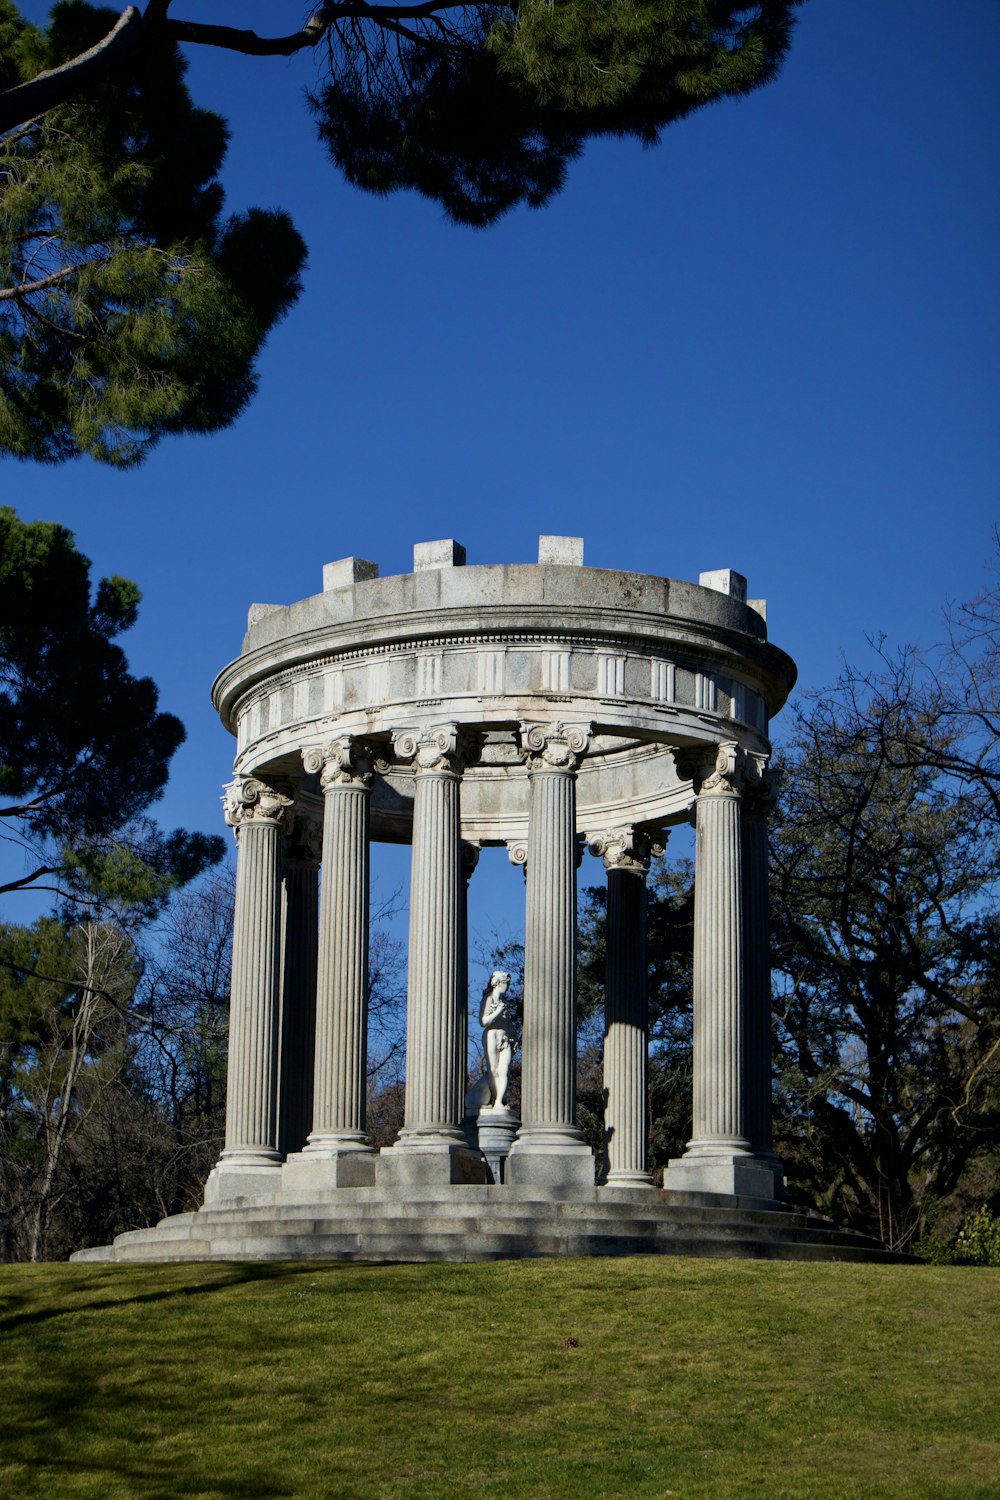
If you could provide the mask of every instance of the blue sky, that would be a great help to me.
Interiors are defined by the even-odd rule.
[[[120,475],[83,460],[57,470],[0,461],[0,498],[25,516],[68,523],[96,570],[135,577],[145,594],[139,624],[126,641],[135,671],[151,675],[189,732],[160,812],[163,822],[216,831],[232,750],[209,702],[212,677],[238,650],[250,602],[288,602],[320,590],[322,563],[351,553],[378,560],[383,574],[409,570],[413,542],[452,535],[466,544],[470,562],[533,561],[539,532],[583,535],[588,563],[695,579],[704,568],[733,567],[748,575],[751,595],[768,598],[770,636],[799,662],[800,686],[818,686],[835,676],[842,654],[859,659],[868,633],[929,644],[940,635],[940,608],[983,587],[998,513],[998,235],[1000,6],[993,0],[806,0],[786,68],[776,83],[740,102],[713,106],[668,132],[654,151],[626,141],[591,144],[560,197],[542,212],[518,211],[487,232],[457,228],[413,194],[375,200],[345,186],[324,159],[300,96],[317,66],[311,57],[260,61],[192,49],[189,83],[195,99],[230,118],[233,139],[224,176],[232,210],[254,203],[288,207],[311,248],[304,296],[265,350],[258,398],[227,434],[164,442],[140,470]],[[276,30],[274,5],[214,2],[202,16]]]

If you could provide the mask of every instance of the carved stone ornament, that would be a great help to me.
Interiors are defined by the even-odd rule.
[[[224,788],[223,799],[224,813],[227,824],[237,830],[246,826],[276,826],[281,833],[287,833],[291,826],[293,798],[280,791],[275,787],[253,777],[238,778]]]
[[[768,768],[766,756],[752,753],[748,758],[748,770],[747,783],[744,801],[746,810],[749,814],[766,818],[771,813],[780,791],[782,776],[780,771]]]
[[[666,831],[644,831],[631,826],[624,826],[596,834],[587,834],[587,843],[591,853],[603,858],[606,871],[619,870],[643,876],[647,875],[652,857],[661,855],[665,851],[668,835]]]
[[[742,796],[748,781],[755,773],[759,776],[759,769],[748,770],[755,760],[735,741],[725,741],[713,748],[684,750],[675,752],[675,762],[679,777],[692,781],[696,795]]]
[[[528,846],[526,840],[507,840],[508,857],[511,864],[522,867],[526,871],[528,855]]]
[[[481,846],[479,842],[462,839],[460,845],[460,864],[462,877],[468,884],[477,867],[481,852]]]
[[[529,770],[559,770],[568,772],[575,770],[590,741],[592,729],[590,724],[566,724],[558,721],[550,723],[522,723],[520,729],[522,749],[526,755]]]
[[[448,773],[459,776],[474,753],[473,743],[460,733],[459,726],[454,722],[423,729],[409,729],[393,731],[392,738],[395,754],[400,761],[413,763],[415,772]]]
[[[296,815],[287,836],[282,856],[287,864],[318,866],[321,860],[322,846],[322,824],[317,818],[304,815]]]
[[[302,751],[303,767],[310,774],[319,774],[320,783],[324,792],[334,787],[345,786],[367,787],[371,785],[373,770],[373,759],[370,749],[362,740],[350,735],[344,735],[329,742],[322,747],[307,748]]]

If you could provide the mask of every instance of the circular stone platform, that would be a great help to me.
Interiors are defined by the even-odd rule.
[[[121,1233],[112,1245],[76,1253],[73,1261],[156,1262],[186,1261],[353,1260],[380,1262],[476,1261],[561,1255],[677,1255],[795,1260],[874,1260],[891,1263],[912,1262],[912,1257],[888,1252],[879,1244],[807,1213],[741,1206],[736,1199],[713,1195],[598,1189],[572,1200],[554,1201],[525,1189],[489,1186],[453,1186],[447,1189],[388,1193],[375,1187],[335,1190],[312,1198],[210,1208],[166,1219],[153,1229]]]

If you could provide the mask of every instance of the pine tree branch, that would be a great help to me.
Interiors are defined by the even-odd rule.
[[[69,989],[107,1001],[115,1010],[122,1011],[121,1003],[107,989],[61,975],[50,975],[0,956],[0,968],[8,970],[27,978]]]
[[[425,0],[415,5],[385,5],[368,3],[364,0],[333,0],[314,14],[299,31],[280,37],[263,37],[254,31],[207,23],[166,19],[162,33],[176,41],[209,46],[253,56],[289,56],[305,48],[316,46],[336,23],[345,20],[369,20],[391,31],[401,31],[401,21],[432,19],[444,12],[495,4],[498,0]],[[423,40],[418,34],[405,32],[416,40]]]
[[[250,56],[289,56],[318,44],[339,20],[368,20],[391,31],[398,31],[402,21],[431,19],[444,12],[504,4],[515,10],[508,0],[426,0],[414,5],[384,5],[352,0],[324,4],[300,30],[282,37],[263,37],[252,31],[222,25],[173,19],[168,14],[170,0],[150,0],[143,13],[134,5],[128,6],[105,37],[88,50],[0,94],[0,136],[25,127],[55,107],[68,101],[113,73],[130,54],[156,37],[227,50]]]
[[[134,6],[128,6],[108,34],[91,48],[53,69],[44,71],[32,79],[0,94],[0,133],[6,133],[76,96],[92,84],[101,80],[145,39],[150,21],[160,22],[159,12],[166,10],[162,4],[148,6],[149,20]]]
[[[0,884],[0,895],[27,888],[44,876],[51,875],[60,875],[66,873],[66,867],[42,866],[31,873],[19,879]]]
[[[163,33],[175,41],[208,46],[252,56],[290,56],[304,48],[315,46],[324,36],[333,20],[321,11],[310,18],[299,31],[282,37],[261,37],[254,31],[207,23],[168,19],[164,24]]]
[[[7,300],[15,300],[46,289],[78,275],[86,265],[96,264],[96,261],[90,261],[78,266],[68,266],[32,282],[21,283],[17,286],[8,288],[0,288],[0,302]]]
[[[40,792],[27,803],[10,805],[0,808],[0,819],[7,818],[15,818],[20,819],[28,816],[45,808],[47,803],[65,787],[67,781],[62,781]]]

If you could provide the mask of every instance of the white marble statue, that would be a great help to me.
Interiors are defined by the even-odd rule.
[[[470,1091],[467,1100],[467,1108],[473,1115],[489,1109],[499,1112],[505,1110],[505,1099],[514,1044],[513,1027],[507,997],[512,975],[503,971],[494,971],[484,991],[480,1007],[479,1020],[482,1027],[482,1044],[486,1069]]]

